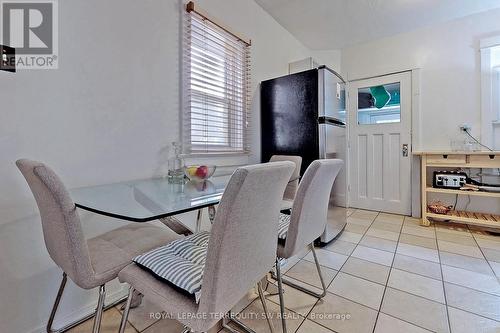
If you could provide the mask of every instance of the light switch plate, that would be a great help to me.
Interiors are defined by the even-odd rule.
[[[8,46],[0,45],[0,70],[5,71],[12,72],[16,72],[15,61],[15,48],[13,48]]]

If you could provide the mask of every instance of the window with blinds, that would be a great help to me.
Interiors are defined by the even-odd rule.
[[[249,112],[250,70],[250,45],[193,10],[185,13],[183,41],[184,46],[183,57],[184,84],[183,93],[183,143],[185,153],[190,154],[231,153],[249,153],[249,128],[250,116]]]

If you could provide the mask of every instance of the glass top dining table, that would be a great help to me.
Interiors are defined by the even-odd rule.
[[[70,190],[70,194],[77,207],[88,211],[107,216],[134,222],[147,222],[215,205],[219,203],[230,176],[219,176],[203,182],[194,182],[190,181],[180,184],[170,182],[165,178],[157,178],[129,181],[103,185],[78,188]]]

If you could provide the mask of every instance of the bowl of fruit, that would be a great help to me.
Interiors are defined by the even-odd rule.
[[[198,165],[194,165],[196,166],[187,166],[184,168],[184,172],[187,178],[192,181],[204,181],[210,178],[214,173],[216,169],[216,166]]]

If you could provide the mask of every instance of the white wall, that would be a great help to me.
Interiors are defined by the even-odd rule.
[[[340,73],[341,67],[341,51],[339,50],[312,50],[311,53],[313,58],[321,65],[325,65],[336,71]]]
[[[60,272],[47,255],[44,245],[36,206],[28,187],[14,164],[15,159],[25,157],[41,160],[52,166],[70,187],[74,187],[148,177],[158,173],[165,158],[165,148],[179,136],[179,47],[180,5],[178,1],[149,0],[75,0],[59,2],[59,69],[50,71],[21,71],[15,74],[0,72],[0,189],[0,331],[14,333],[42,331],[58,287]],[[306,49],[256,4],[247,0],[198,0],[196,4],[207,13],[246,37],[252,39],[253,121],[255,127],[259,128],[259,103],[258,84],[261,80],[287,74],[288,62],[310,56]],[[96,293],[82,291],[71,284],[59,314],[63,321],[84,311],[90,311]],[[92,214],[83,214],[83,223],[89,237],[122,224],[118,221],[101,220]],[[218,160],[216,164],[235,164],[260,160],[259,135],[257,130],[251,139],[254,153],[248,158]],[[115,299],[123,291],[118,284],[110,285],[109,292]]]
[[[480,136],[480,70],[479,39],[500,33],[500,10],[494,10],[437,25],[347,48],[341,51],[341,61],[342,71],[349,80],[416,68],[420,68],[420,80],[421,84],[420,103],[422,125],[420,138],[414,134],[414,149],[435,150],[450,148],[450,140],[463,138],[458,128],[463,122],[472,125],[472,134]]]

